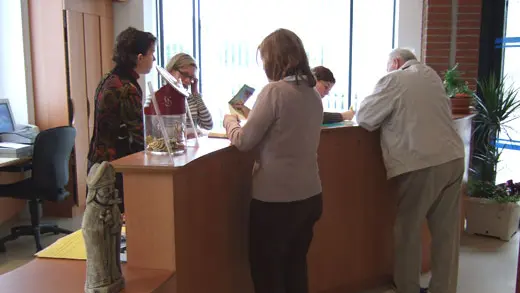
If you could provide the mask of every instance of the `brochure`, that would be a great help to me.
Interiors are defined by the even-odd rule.
[[[250,110],[245,104],[252,95],[254,93],[255,89],[245,84],[244,84],[234,97],[228,102],[231,113],[237,114],[241,120],[247,120]]]
[[[231,114],[237,114],[241,120],[247,120],[250,110],[245,104],[252,95],[254,93],[255,89],[249,86],[244,84],[234,97],[228,102],[229,109]],[[215,138],[227,138],[227,136],[224,129],[220,129],[216,130],[215,129],[208,133],[208,137]]]

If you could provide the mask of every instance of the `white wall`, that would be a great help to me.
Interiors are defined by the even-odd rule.
[[[422,33],[423,11],[423,0],[398,0],[398,5],[397,12],[398,10],[397,42],[397,46],[413,50],[419,60],[421,60],[421,41]]]
[[[33,117],[29,121],[28,101],[26,83],[26,64],[24,56],[24,41],[22,21],[22,2],[19,0],[0,0],[0,99],[9,99],[16,124],[25,124],[34,121]]]
[[[115,37],[124,30],[130,26],[131,26],[137,29],[156,34],[156,1],[154,0],[129,0],[126,2],[113,2],[114,26],[114,33]],[[151,73],[139,79],[139,82],[144,92],[143,94],[148,95],[147,82],[152,81],[153,85],[156,86],[157,76],[157,72],[154,67]]]

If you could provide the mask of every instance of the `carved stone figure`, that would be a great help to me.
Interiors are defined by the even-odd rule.
[[[85,290],[86,293],[112,293],[119,292],[125,287],[125,281],[121,269],[120,255],[121,235],[122,222],[121,215],[118,205],[121,201],[118,195],[118,191],[115,187],[116,173],[112,165],[107,162],[103,162],[100,164],[96,164],[91,167],[87,179],[88,193],[86,207],[82,224],[82,229],[87,255],[87,264]]]

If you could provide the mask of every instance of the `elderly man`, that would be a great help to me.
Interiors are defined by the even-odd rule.
[[[404,49],[396,49],[391,52],[387,66],[388,74],[379,80],[373,93],[364,99],[356,115],[358,124],[369,131],[381,129],[381,145],[388,178],[394,180],[397,186],[398,208],[394,231],[395,249],[394,283],[398,293],[417,293],[421,292],[442,293],[456,293],[457,287],[459,249],[460,190],[464,169],[464,151],[463,144],[453,125],[449,100],[445,92],[441,79],[433,69],[419,62],[413,53]],[[419,284],[421,264],[421,226],[426,217],[432,236],[432,276],[429,289],[421,289]]]

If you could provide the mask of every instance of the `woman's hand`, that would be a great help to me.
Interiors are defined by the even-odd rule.
[[[235,122],[239,122],[239,120],[238,115],[234,114],[226,114],[225,116],[224,114],[223,124],[224,124],[223,126],[225,127],[227,123],[237,121]]]
[[[241,102],[234,105],[235,110],[239,112],[247,119],[248,115],[249,117],[250,110],[249,108],[245,106],[242,102]]]
[[[350,121],[354,118],[355,114],[355,111],[351,110],[349,110],[340,114],[342,115],[342,116],[344,120],[346,120]]]
[[[199,94],[198,89],[198,79],[195,77],[193,77],[191,84],[191,89],[192,95],[197,95]]]

